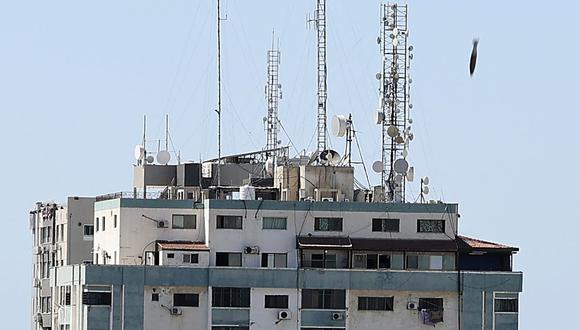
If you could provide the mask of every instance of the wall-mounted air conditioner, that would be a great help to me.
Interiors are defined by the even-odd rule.
[[[334,320],[342,320],[344,318],[344,314],[340,312],[333,312],[331,315],[331,319]]]
[[[321,200],[321,201],[326,202],[333,202],[334,200],[334,198],[330,197],[323,197]]]
[[[178,307],[173,307],[171,308],[170,309],[170,314],[173,315],[182,315],[182,309]]]
[[[291,319],[292,315],[290,311],[288,310],[282,310],[278,312],[278,320],[287,320]]]
[[[257,254],[261,251],[260,250],[258,246],[248,246],[244,248],[244,253],[247,254]]]
[[[409,301],[407,304],[407,309],[410,310],[414,310],[418,309],[418,302],[416,301]]]
[[[157,228],[168,228],[169,226],[169,222],[166,220],[158,220],[157,223]]]

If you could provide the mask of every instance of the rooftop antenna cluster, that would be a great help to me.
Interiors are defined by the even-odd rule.
[[[382,58],[382,71],[375,76],[380,82],[380,100],[379,108],[375,114],[375,121],[382,129],[381,160],[372,165],[374,170],[381,173],[381,186],[385,202],[405,202],[405,181],[412,181],[414,176],[414,168],[409,166],[407,159],[409,144],[413,139],[413,135],[410,124],[413,122],[408,113],[412,108],[409,91],[412,80],[408,76],[413,47],[408,45],[407,5],[389,4],[382,4],[381,36],[376,40],[380,46]]]
[[[279,46],[273,34],[272,46],[267,53],[267,82],[265,88],[265,96],[267,104],[267,117],[264,117],[264,121],[267,134],[266,150],[272,150],[277,148],[280,142],[278,139],[278,125],[279,121],[278,116],[278,109],[279,101],[282,97],[281,85],[279,82],[279,77],[280,55]],[[268,158],[273,158],[275,151],[266,153]]]
[[[327,149],[327,138],[326,134],[327,128],[327,116],[326,112],[327,96],[327,72],[326,55],[327,45],[326,22],[326,0],[317,0],[317,7],[314,13],[314,18],[309,18],[307,22],[315,24],[317,31],[317,44],[318,58],[317,63],[318,67],[317,72],[317,86],[318,84],[317,101],[317,154]]]

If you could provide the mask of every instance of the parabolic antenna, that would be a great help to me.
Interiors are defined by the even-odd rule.
[[[387,133],[389,137],[394,138],[399,135],[399,131],[397,127],[395,126],[389,126],[387,129]]]
[[[406,158],[408,155],[408,151],[407,150],[403,150],[402,153],[403,158]]]
[[[409,166],[408,162],[404,159],[400,158],[402,159],[397,159],[394,163],[394,169],[396,173],[402,174],[407,172]]]
[[[332,132],[333,135],[337,137],[342,137],[345,135],[347,128],[347,119],[345,116],[341,115],[335,115],[332,120],[331,128]]]
[[[429,187],[427,186],[423,186],[422,189],[422,193],[426,195],[429,194]]]
[[[383,165],[382,161],[375,161],[372,166],[373,171],[377,173],[381,173],[383,169]]]
[[[134,151],[134,156],[136,160],[142,160],[145,154],[145,150],[143,146],[141,145],[136,145]]]
[[[428,185],[429,183],[429,177],[426,176],[422,178],[422,182],[424,185]]]
[[[382,78],[382,74],[381,73],[377,73],[375,77],[376,77],[377,80],[380,80]]]
[[[152,156],[147,156],[146,160],[148,164],[149,163],[153,163],[154,161],[154,157]]]
[[[170,161],[171,157],[170,153],[168,151],[164,150],[157,152],[157,161],[159,164],[166,165]]]
[[[374,114],[374,117],[373,117],[375,124],[382,124],[382,123],[384,119],[384,113],[380,110],[382,109],[377,109]]]
[[[401,174],[397,174],[395,177],[395,182],[400,183],[403,181],[403,176]]]
[[[406,176],[407,180],[407,181],[412,182],[414,179],[414,167],[410,166]]]
[[[403,137],[399,135],[397,137],[396,135],[395,142],[399,144],[403,144],[405,141]]]
[[[339,153],[333,150],[328,149],[322,151],[319,156],[320,162],[321,164],[326,165],[338,165],[341,159]]]

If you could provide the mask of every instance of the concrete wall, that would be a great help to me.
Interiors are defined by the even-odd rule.
[[[143,306],[144,322],[144,330],[173,329],[207,329],[208,317],[209,300],[207,287],[186,287],[164,286],[145,286],[144,291],[144,302]],[[182,310],[182,315],[171,315],[168,309],[173,306],[173,293],[194,293],[199,294],[199,307],[178,307]],[[152,301],[151,297],[154,289],[159,295],[159,301]]]
[[[160,265],[169,266],[192,267],[200,267],[205,268],[209,266],[209,251],[193,251],[189,250],[185,251],[169,250],[163,250],[159,252],[160,260]],[[198,254],[198,264],[190,263],[183,263],[183,254]],[[174,258],[168,258],[167,255],[169,253],[174,253]]]
[[[251,328],[253,330],[270,330],[268,329],[284,330],[297,329],[299,315],[298,308],[299,304],[298,297],[298,290],[294,289],[268,288],[253,288],[251,291],[251,304],[250,313],[251,319],[254,323]],[[288,309],[268,309],[264,308],[265,300],[265,295],[288,295]],[[278,312],[282,310],[288,310],[291,314],[291,318],[288,320],[284,320],[277,323],[278,319]]]

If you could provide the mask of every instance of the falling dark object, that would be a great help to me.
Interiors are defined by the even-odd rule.
[[[470,75],[471,77],[474,73],[476,65],[477,55],[477,49],[479,40],[476,37],[473,41],[473,46],[470,59]]]

